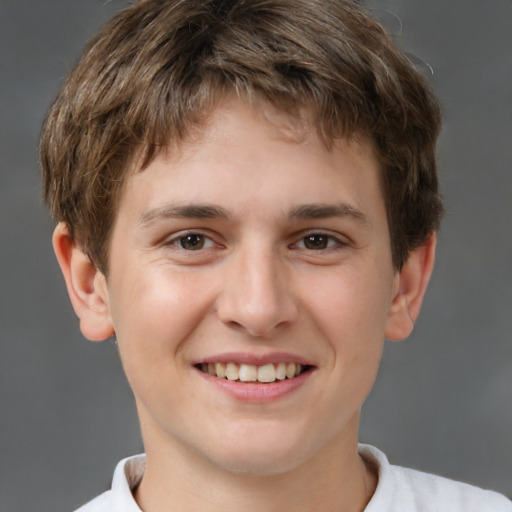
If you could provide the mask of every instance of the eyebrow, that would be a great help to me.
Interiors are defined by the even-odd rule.
[[[227,220],[232,217],[227,210],[217,205],[207,204],[191,203],[189,204],[172,204],[155,208],[143,213],[138,220],[140,224],[145,227],[162,220],[173,218],[219,219]],[[304,220],[313,219],[322,219],[336,217],[348,217],[368,226],[369,222],[367,218],[361,211],[346,203],[340,203],[338,204],[309,204],[301,205],[293,209],[289,215],[290,219]]]
[[[347,203],[340,203],[338,204],[310,204],[302,205],[292,210],[290,217],[294,219],[321,219],[335,217],[348,217],[368,226],[369,221],[365,214]]]
[[[143,213],[139,219],[139,223],[144,227],[154,223],[154,222],[171,218],[187,218],[210,219],[218,219],[216,218],[227,219],[230,217],[229,213],[223,208],[217,205],[189,203],[191,204],[173,204],[155,208]]]

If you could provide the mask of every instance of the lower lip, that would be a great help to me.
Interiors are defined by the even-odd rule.
[[[291,379],[287,379],[270,383],[249,382],[231,381],[212,376],[198,369],[196,369],[200,376],[211,385],[216,386],[219,390],[240,401],[251,403],[262,403],[274,401],[283,398],[298,390],[307,380],[313,372],[311,369],[304,372],[298,376]]]

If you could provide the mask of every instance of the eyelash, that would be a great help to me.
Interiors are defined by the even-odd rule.
[[[302,250],[313,251],[327,251],[327,250],[339,248],[339,247],[349,245],[345,242],[344,242],[337,237],[331,234],[319,231],[313,231],[308,233],[307,233],[300,238],[298,242],[293,243],[290,247],[295,248]],[[324,247],[317,247],[323,243],[318,239],[316,243],[312,240],[315,238],[321,238],[328,244]],[[315,248],[307,247],[306,244],[310,242],[318,246]],[[305,247],[297,247],[302,243]]]
[[[188,252],[194,252],[198,251],[212,248],[216,245],[212,238],[202,233],[198,232],[182,232],[172,238],[165,243],[166,246],[172,246],[180,250]],[[188,249],[182,245],[188,238],[190,242],[193,246],[200,242],[201,246],[196,249]],[[206,243],[207,247],[203,247]],[[193,241],[194,237],[197,240]]]
[[[348,244],[337,237],[325,232],[318,231],[313,231],[304,234],[295,242],[289,245],[289,248],[294,249],[309,251],[319,252],[337,248],[348,245]],[[189,232],[181,232],[165,243],[166,246],[170,246],[186,252],[196,252],[209,249],[217,245],[211,237],[200,232],[191,231]],[[188,241],[193,246],[199,244],[196,249],[183,247]],[[307,247],[307,243],[311,243],[318,247]]]

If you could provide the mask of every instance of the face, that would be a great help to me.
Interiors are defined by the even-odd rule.
[[[263,473],[285,471],[357,439],[359,410],[375,379],[398,279],[392,264],[389,235],[377,164],[368,143],[340,142],[328,150],[313,131],[301,138],[292,137],[283,116],[232,99],[219,106],[202,134],[127,178],[112,235],[107,286],[109,318],[115,330],[124,367],[135,396],[147,451],[158,449],[189,454],[232,471]]]

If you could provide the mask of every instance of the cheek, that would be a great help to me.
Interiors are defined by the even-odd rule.
[[[317,330],[321,332],[322,338],[328,342],[330,366],[334,371],[335,378],[344,381],[344,386],[354,387],[361,386],[365,388],[371,385],[379,365],[384,339],[384,333],[389,305],[389,294],[387,282],[379,278],[376,266],[374,272],[359,272],[357,268],[341,268],[336,272],[327,273],[321,279],[317,278],[309,296],[307,307]]]
[[[182,344],[204,320],[214,297],[213,282],[207,279],[200,279],[193,273],[171,271],[164,265],[145,271],[141,269],[127,272],[116,281],[117,286],[112,287],[111,311],[123,363],[128,375],[133,362],[134,367],[150,367],[154,371],[179,353]],[[128,279],[126,275],[131,275],[133,279]]]
[[[340,337],[353,336],[365,339],[373,333],[383,337],[384,329],[390,304],[389,300],[391,285],[380,276],[377,268],[372,272],[362,271],[355,267],[349,267],[318,273],[310,281],[313,285],[303,287],[302,295],[306,306],[312,313],[319,327],[332,333],[339,332]]]

